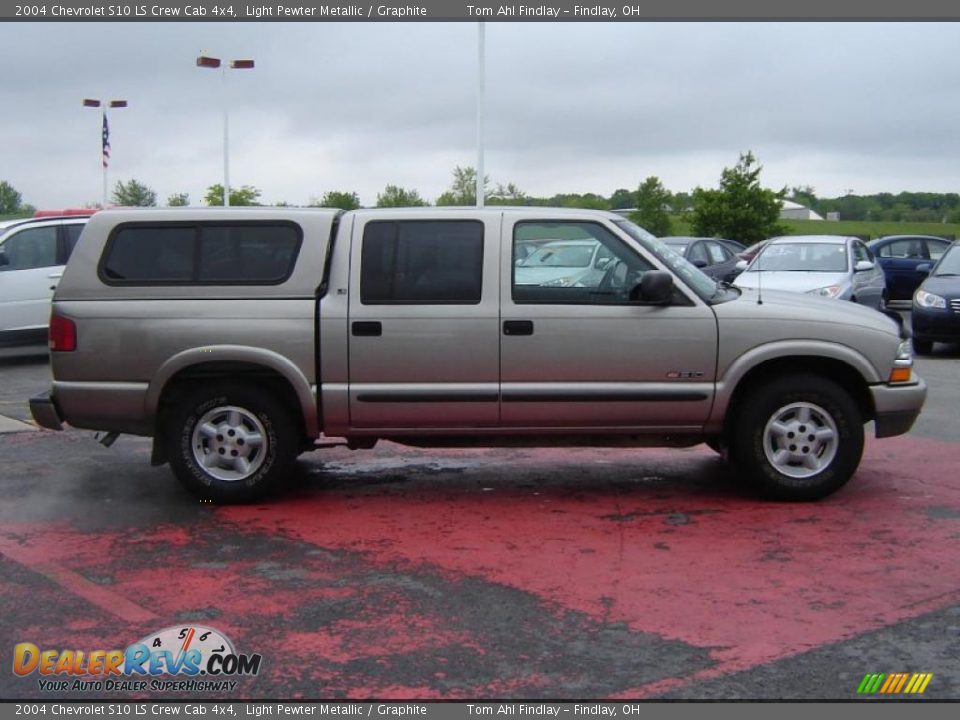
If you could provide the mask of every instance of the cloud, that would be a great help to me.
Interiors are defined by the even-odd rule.
[[[257,185],[266,201],[304,203],[328,190],[356,190],[367,204],[389,183],[412,187],[433,199],[449,185],[452,166],[475,164],[476,25],[472,23],[83,23],[0,24],[0,59],[10,71],[0,92],[0,130],[7,141],[0,174],[37,207],[76,206],[100,200],[99,114],[80,105],[83,97],[128,99],[129,107],[111,113],[111,181],[135,178],[155,189],[160,197],[186,191],[198,203],[208,185],[222,181],[222,82],[218,73],[194,67],[200,51],[226,58],[255,58],[255,70],[228,71],[231,183]],[[734,164],[740,152],[752,149],[765,167],[763,178],[768,186],[813,185],[820,194],[912,190],[955,191],[960,183],[956,126],[960,100],[952,91],[953,53],[960,31],[953,23],[498,23],[487,24],[486,167],[494,182],[512,182],[533,195],[590,191],[608,194],[655,174],[672,190],[715,185],[723,167]]]

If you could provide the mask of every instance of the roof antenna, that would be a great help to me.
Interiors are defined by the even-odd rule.
[[[762,296],[762,282],[761,259],[763,252],[766,248],[761,248],[756,258],[758,278],[757,279],[757,288],[758,292],[757,299],[757,305],[763,305]]]

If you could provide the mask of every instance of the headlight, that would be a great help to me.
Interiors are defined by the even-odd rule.
[[[899,345],[896,357],[896,361],[907,362],[912,362],[913,357],[911,340],[904,340]]]
[[[818,288],[813,290],[807,291],[807,294],[811,294],[827,298],[837,298],[843,291],[843,287],[840,285],[832,285],[826,287]]]
[[[904,340],[899,344],[895,360],[888,377],[888,383],[909,383],[913,381],[912,374],[912,366],[913,362],[912,351],[912,344],[910,340]]]
[[[946,300],[942,297],[919,289],[914,296],[914,302],[918,307],[929,308],[946,309]]]
[[[541,284],[542,287],[571,287],[575,285],[578,280],[572,276],[568,276],[547,281]]]

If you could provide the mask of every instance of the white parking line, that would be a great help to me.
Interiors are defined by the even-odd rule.
[[[39,429],[34,426],[14,419],[6,416],[0,415],[0,434],[5,433],[11,433],[29,431],[35,431]]]

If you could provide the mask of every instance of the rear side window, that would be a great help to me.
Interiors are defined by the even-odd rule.
[[[0,267],[1,271],[24,270],[57,266],[57,228],[53,226],[42,227],[25,229],[9,237],[0,247],[6,259],[6,264]]]
[[[361,302],[366,305],[387,304],[477,304],[481,301],[483,245],[483,224],[476,221],[375,221],[367,224],[364,230],[361,254]]]
[[[302,235],[299,227],[291,223],[196,224],[178,223],[165,225],[127,225],[118,227],[109,239],[100,270],[101,279],[108,284],[142,285],[149,284],[246,285],[253,284],[278,284],[286,280],[292,272],[301,243]]]

